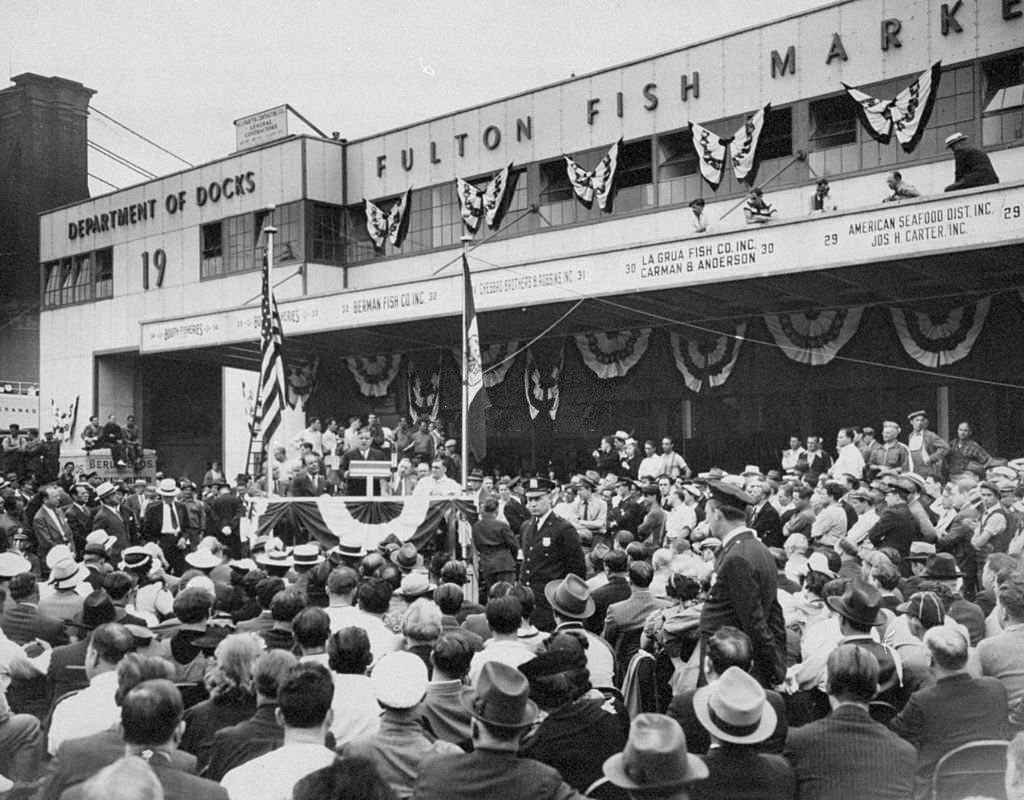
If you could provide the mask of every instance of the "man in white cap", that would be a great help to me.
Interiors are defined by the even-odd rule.
[[[968,146],[966,137],[961,131],[952,134],[945,139],[945,146],[953,151],[955,162],[955,171],[954,182],[945,188],[946,192],[999,183],[999,179],[988,156],[979,149]]]
[[[172,573],[180,576],[185,571],[184,553],[188,546],[188,542],[184,527],[187,523],[188,517],[187,508],[177,500],[179,491],[174,478],[165,478],[158,484],[157,493],[161,502],[148,504],[142,526],[143,537],[148,541],[158,542]]]
[[[104,530],[117,539],[117,543],[111,548],[111,556],[113,560],[119,558],[124,549],[132,544],[127,524],[120,511],[121,499],[121,491],[113,484],[105,480],[94,489],[99,505],[93,517],[92,530]]]

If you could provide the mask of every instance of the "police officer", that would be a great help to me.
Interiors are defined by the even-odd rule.
[[[553,481],[543,478],[531,478],[525,481],[526,506],[532,518],[524,524],[522,532],[523,561],[521,581],[533,590],[536,604],[532,623],[541,630],[550,631],[555,627],[551,609],[543,592],[547,582],[563,579],[567,574],[586,575],[584,554],[577,531],[571,523],[551,512],[551,493],[557,488]]]

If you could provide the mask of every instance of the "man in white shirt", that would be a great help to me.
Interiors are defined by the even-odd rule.
[[[838,431],[836,444],[837,450],[837,458],[828,472],[834,479],[840,479],[845,473],[859,480],[864,477],[865,464],[862,453],[854,442],[854,432],[852,428],[842,428]]]
[[[468,676],[470,685],[474,684],[485,663],[492,661],[499,661],[515,668],[535,657],[535,653],[518,639],[519,626],[522,620],[522,607],[518,598],[510,594],[505,596],[492,598],[488,601],[486,609],[486,620],[494,636],[485,642],[483,649],[475,654],[471,662]]]
[[[601,496],[593,494],[597,484],[584,476],[577,476],[573,481],[577,488],[577,498],[574,504],[572,519],[583,544],[592,544],[600,541],[607,543],[606,531],[607,527],[607,505]]]
[[[691,470],[683,457],[674,450],[674,442],[670,437],[666,436],[661,439],[662,452],[660,456],[662,462],[660,474],[668,475],[674,479],[681,477],[685,479],[689,478],[691,474]]]
[[[330,632],[334,633],[345,627],[356,625],[355,620],[360,613],[354,602],[359,580],[355,570],[347,566],[337,566],[328,577],[326,586],[330,605],[325,609],[330,622]]]
[[[229,771],[220,782],[232,800],[290,800],[294,784],[305,775],[332,764],[336,753],[324,746],[324,738],[333,721],[332,704],[335,690],[329,670],[318,664],[298,664],[279,687],[276,719],[284,728],[283,746]]]
[[[431,463],[429,475],[419,480],[414,490],[414,494],[420,495],[424,492],[430,496],[455,496],[461,494],[462,488],[457,482],[447,476],[445,463],[441,459],[436,459]]]
[[[818,513],[811,527],[811,540],[825,547],[833,547],[839,539],[844,537],[847,532],[847,519],[845,511],[840,502],[846,493],[846,487],[838,482],[831,481],[826,484],[825,489],[824,505]]]
[[[90,639],[85,655],[85,672],[90,685],[77,694],[67,698],[53,709],[48,740],[48,752],[54,755],[62,742],[101,732],[114,726],[120,720],[120,710],[115,700],[118,683],[117,668],[120,661],[135,648],[133,636],[125,627],[117,623],[107,623],[96,628]]]
[[[345,623],[365,630],[369,638],[374,662],[386,653],[396,649],[397,637],[386,625],[383,618],[389,610],[392,596],[391,584],[383,578],[370,578],[359,588],[358,609]]]
[[[637,473],[637,479],[642,481],[646,478],[656,481],[659,476],[663,473],[663,463],[661,455],[657,454],[655,444],[651,439],[644,442],[644,453],[645,457],[641,460]]]
[[[858,519],[846,534],[846,538],[857,546],[866,539],[867,535],[878,520],[878,515],[874,508],[875,504],[874,498],[869,490],[856,490],[846,495],[846,500],[858,515]]]
[[[796,469],[802,457],[806,458],[806,451],[802,445],[801,437],[793,435],[789,439],[789,449],[783,450],[781,460],[781,467],[783,472]]]

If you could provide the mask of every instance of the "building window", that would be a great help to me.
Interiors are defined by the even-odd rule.
[[[339,206],[320,203],[313,203],[311,213],[311,221],[312,225],[311,242],[312,249],[311,260],[320,262],[339,264],[344,263],[345,257],[345,236],[344,209]]]
[[[982,115],[982,143],[986,146],[1008,143],[1024,139],[1024,53],[1019,52],[982,62],[984,82],[984,105]]]
[[[771,159],[790,157],[793,153],[792,138],[792,111],[790,107],[775,109],[770,109],[766,117],[764,127],[758,145],[758,158],[761,162]]]
[[[644,139],[639,141],[624,143],[620,148],[615,178],[615,192],[613,198],[613,208],[618,212],[643,209],[654,205],[654,195],[652,161],[652,143],[650,139]]]
[[[701,178],[698,171],[698,162],[690,131],[685,130],[659,135],[656,140],[658,165],[658,205],[669,205],[683,203],[700,196],[702,191]]]
[[[857,143],[858,117],[855,102],[845,94],[811,102],[809,106],[810,116],[810,128],[809,145],[811,150],[819,150]]]
[[[95,300],[113,297],[113,248],[105,248],[94,253],[95,282]]]
[[[201,252],[200,275],[201,279],[219,277],[223,272],[223,223],[219,221],[203,225],[200,229],[200,244]]]
[[[76,303],[92,299],[93,287],[92,253],[74,257],[71,281],[71,302]]]

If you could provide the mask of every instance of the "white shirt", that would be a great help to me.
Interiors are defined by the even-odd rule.
[[[97,675],[92,678],[88,687],[58,704],[54,710],[49,732],[48,747],[49,754],[55,754],[61,743],[67,740],[83,737],[104,731],[116,725],[120,719],[120,709],[114,700],[118,682],[117,674],[114,669]]]
[[[659,455],[661,462],[661,474],[665,474],[674,478],[686,472],[687,466],[684,458],[678,453],[673,451],[669,453],[663,453]]]
[[[861,544],[866,538],[869,532],[878,521],[878,514],[873,508],[869,508],[864,514],[859,517],[857,521],[846,534],[846,538],[855,544]]]
[[[830,475],[837,478],[845,474],[849,474],[859,479],[863,475],[865,467],[863,456],[857,446],[852,443],[846,445],[838,451],[836,460],[829,471]]]
[[[667,513],[666,522],[666,538],[673,541],[679,538],[688,538],[684,529],[688,528],[691,533],[698,524],[695,506],[682,504],[673,508]]]
[[[298,780],[315,771],[330,765],[336,757],[335,753],[322,745],[309,743],[286,743],[281,747],[232,769],[222,778],[221,785],[227,792],[231,800],[291,800],[294,785]]]
[[[400,639],[388,628],[380,617],[368,613],[359,609],[355,609],[354,613],[350,615],[348,625],[361,628],[366,631],[369,639],[373,660],[377,661],[385,653],[395,650]]]
[[[512,667],[516,667],[534,658],[535,654],[530,648],[516,640],[501,640],[492,638],[486,641],[482,650],[473,655],[468,674],[469,684],[474,685],[484,665],[492,661],[498,661]]]
[[[335,691],[332,706],[334,717],[330,731],[334,734],[338,748],[359,737],[372,735],[378,731],[382,710],[376,700],[376,696],[369,677],[365,675],[332,673]]]
[[[637,475],[638,479],[642,479],[645,477],[656,479],[663,473],[663,461],[661,455],[656,454],[644,458],[639,465]]]
[[[173,507],[173,502],[163,502],[161,534],[177,534],[180,530],[180,519],[177,519],[177,514]]]

